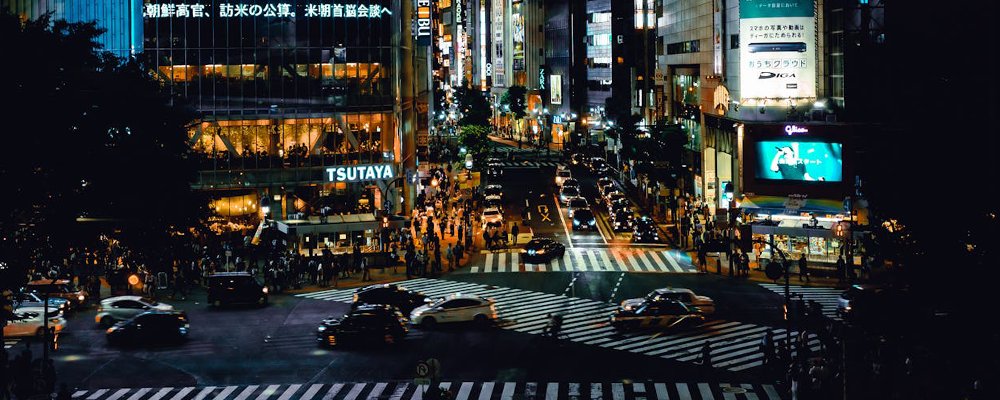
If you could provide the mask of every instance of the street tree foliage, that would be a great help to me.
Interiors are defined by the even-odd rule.
[[[508,88],[508,89],[501,97],[499,102],[502,109],[510,109],[506,112],[512,113],[516,120],[520,120],[526,116],[526,109],[527,105],[526,100],[526,96],[527,92],[524,86],[515,85]]]
[[[470,154],[482,154],[485,150],[490,140],[488,136],[489,132],[489,128],[487,126],[479,125],[463,125],[461,129],[459,140],[461,146],[465,147]]]
[[[468,88],[463,86],[455,89],[454,96],[458,108],[463,114],[462,118],[458,121],[459,125],[473,125],[488,126],[491,115],[490,105],[485,92],[479,90],[474,88]]]
[[[101,235],[108,234],[140,254],[168,256],[174,235],[197,225],[207,213],[206,202],[190,189],[197,168],[188,157],[187,127],[196,117],[192,110],[178,103],[138,60],[121,60],[101,50],[96,38],[103,32],[92,23],[69,23],[44,16],[34,21],[23,21],[5,11],[0,15],[0,40],[9,61],[0,64],[2,94],[7,99],[4,109],[6,155],[0,159],[0,174],[6,181],[8,190],[0,201],[0,260],[14,277],[25,277],[28,267],[44,259],[59,261],[70,246],[94,246]],[[5,274],[0,289],[17,289],[25,279],[9,279]]]

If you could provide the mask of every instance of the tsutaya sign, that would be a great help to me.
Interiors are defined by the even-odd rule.
[[[393,179],[395,176],[392,164],[377,164],[373,165],[358,165],[331,167],[326,169],[328,181],[333,182],[352,182],[369,181],[385,179]]]
[[[220,18],[259,17],[297,17],[342,18],[381,18],[385,15],[392,15],[391,10],[379,4],[343,3],[310,3],[297,6],[290,3],[273,3],[250,4],[240,3],[219,3],[213,7],[218,11],[212,11],[213,4],[195,3],[150,3],[143,5],[143,18],[202,18],[214,15]]]

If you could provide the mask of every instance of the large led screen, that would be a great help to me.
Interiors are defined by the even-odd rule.
[[[843,180],[842,143],[814,142],[776,141],[762,141],[757,143],[757,164],[755,170],[755,176],[759,179],[799,181],[815,181],[838,182]]]

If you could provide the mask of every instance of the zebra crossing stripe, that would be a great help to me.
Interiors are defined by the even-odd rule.
[[[598,263],[596,255],[594,251],[590,250],[589,250],[585,252],[587,256],[587,258],[591,261],[590,265],[593,266],[595,271],[601,271],[608,267],[607,265],[602,266],[600,263]]]
[[[324,396],[321,400],[332,400],[337,393],[342,389],[344,385],[339,383],[331,386],[329,390]]]
[[[485,272],[492,272],[493,257],[493,253],[489,253],[486,255],[485,262]]]
[[[244,388],[244,390],[233,400],[245,400],[257,389],[258,385],[251,385]],[[224,397],[218,397],[220,400],[226,398]]]
[[[506,253],[501,252],[503,253],[499,253],[498,258],[498,271],[501,272],[505,272],[506,266],[507,266],[506,261]]]
[[[288,387],[282,394],[278,399],[279,400],[290,400],[292,396],[293,395],[300,389],[302,385],[298,384],[293,384]]]
[[[491,398],[495,383],[493,382],[485,382],[482,387],[480,393],[479,400],[488,400]]]
[[[456,396],[456,400],[468,400],[470,394],[472,390],[474,384],[471,382],[463,382]]]

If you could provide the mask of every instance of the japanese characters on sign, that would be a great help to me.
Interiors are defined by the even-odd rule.
[[[143,17],[152,19],[161,18],[201,18],[215,16],[222,18],[261,17],[295,17],[340,18],[379,18],[392,15],[392,11],[380,4],[340,3],[305,4],[298,7],[290,3],[272,3],[256,4],[234,3],[219,3],[215,5],[202,3],[146,3],[143,8]]]
[[[740,0],[740,99],[808,99],[816,97],[816,49],[814,0]]]

